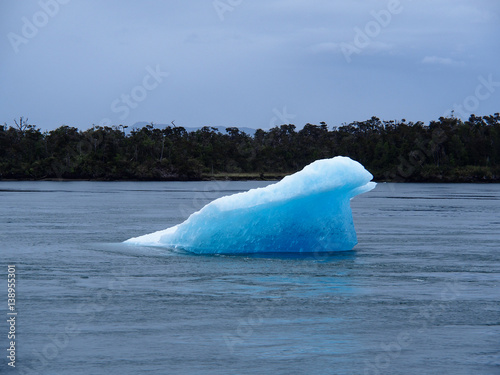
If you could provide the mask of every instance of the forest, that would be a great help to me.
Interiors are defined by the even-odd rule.
[[[427,124],[403,120],[383,121],[376,117],[360,122],[330,126],[323,122],[315,125],[308,123],[298,131],[294,124],[286,124],[266,130],[259,129],[250,135],[234,127],[228,127],[224,133],[215,128],[207,126],[195,131],[187,132],[185,128],[175,125],[158,128],[152,123],[141,128],[128,129],[121,125],[108,127],[94,126],[84,131],[65,125],[45,133],[22,117],[10,125],[0,125],[0,180],[82,179],[87,180],[193,180],[228,179],[277,179],[297,171],[315,160],[340,155],[347,156],[362,163],[374,176],[375,181],[416,182],[500,182],[500,113],[487,116],[471,115],[467,122],[455,117],[442,117]]]

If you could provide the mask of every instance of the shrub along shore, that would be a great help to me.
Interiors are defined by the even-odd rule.
[[[466,122],[454,117],[429,122],[383,121],[377,118],[332,127],[323,122],[317,125],[308,123],[298,132],[294,124],[286,124],[266,130],[258,129],[252,135],[242,132],[236,127],[227,127],[225,133],[209,126],[190,132],[179,126],[169,126],[158,128],[151,124],[128,131],[124,126],[96,126],[84,131],[66,125],[45,133],[21,118],[12,126],[0,125],[0,180],[153,180],[157,181],[176,180],[201,180],[220,179],[243,180],[254,179],[275,180],[299,170],[315,160],[339,155],[348,156],[360,162],[373,174],[375,181],[413,182],[500,182],[500,113],[479,117],[472,114]]]

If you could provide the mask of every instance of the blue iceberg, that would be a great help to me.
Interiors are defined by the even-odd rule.
[[[372,190],[377,183],[370,182],[373,177],[361,164],[347,157],[337,157],[315,161],[300,171],[264,188],[259,188],[217,199],[191,215],[186,221],[168,229],[127,240],[127,244],[162,247],[180,249],[200,254],[240,254],[263,253],[307,253],[351,250],[357,243],[350,204],[350,199],[359,194]]]

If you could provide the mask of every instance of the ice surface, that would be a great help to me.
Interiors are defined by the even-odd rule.
[[[216,199],[191,216],[184,222],[168,229],[127,240],[125,243],[144,246],[155,246],[181,249],[202,254],[272,253],[279,252],[318,252],[351,250],[357,243],[350,204],[350,199],[356,195],[372,190],[376,184],[370,181],[373,177],[361,164],[347,157],[334,157],[313,162],[302,170],[271,185]]]

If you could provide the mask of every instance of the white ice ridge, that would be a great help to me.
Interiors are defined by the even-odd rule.
[[[273,253],[279,252],[302,253],[351,250],[357,243],[350,204],[350,199],[359,194],[372,190],[377,183],[370,182],[373,177],[361,164],[347,157],[339,157],[317,160],[300,171],[264,188],[259,188],[216,199],[191,215],[186,221],[171,228],[127,240],[127,244],[181,249],[201,254]]]

